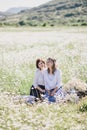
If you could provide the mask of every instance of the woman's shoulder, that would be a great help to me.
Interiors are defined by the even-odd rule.
[[[58,67],[55,72],[55,73],[59,74],[62,73],[60,69]]]
[[[47,72],[47,68],[44,69],[44,74],[48,73]]]
[[[39,68],[38,70],[37,68],[35,71],[36,74],[40,72]]]
[[[48,70],[46,69],[45,68],[42,72],[40,69],[36,69],[35,73],[37,74],[40,73],[44,73]]]

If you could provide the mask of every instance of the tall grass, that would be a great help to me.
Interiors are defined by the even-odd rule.
[[[12,31],[14,32],[12,32],[8,30],[7,32],[3,30],[3,32],[0,32],[0,87],[2,91],[7,91],[19,93],[24,94],[29,94],[29,89],[32,84],[35,68],[35,60],[40,57],[46,60],[47,57],[53,57],[57,59],[57,62],[58,66],[62,71],[63,82],[65,83],[72,78],[77,78],[81,79],[85,82],[87,82],[87,39],[86,35],[87,31],[86,27],[84,32],[84,28],[75,28],[76,27],[69,29],[70,28],[65,28],[54,31],[46,30],[37,32],[33,30],[33,32],[30,28],[30,32],[27,28],[24,32],[17,31],[19,32]]]
[[[5,28],[0,30],[0,130],[87,130],[87,98],[83,99],[85,100],[80,101],[79,105],[71,103],[57,104],[38,103],[37,105],[33,105],[33,106],[25,104],[24,102],[20,102],[16,100],[15,99],[18,94],[29,94],[29,89],[32,84],[35,70],[35,60],[38,58],[42,58],[46,60],[47,57],[53,57],[57,59],[57,64],[58,66],[62,71],[63,82],[64,84],[69,80],[73,78],[78,78],[83,80],[83,82],[87,82],[87,28],[78,28],[72,27],[74,28],[62,28],[41,30],[39,28],[39,31],[32,29],[24,29],[24,30],[16,28],[16,29],[9,28],[7,29]]]

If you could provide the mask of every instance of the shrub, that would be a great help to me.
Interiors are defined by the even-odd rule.
[[[0,23],[0,27],[3,26],[3,23]]]
[[[87,97],[83,98],[83,99],[80,104],[79,107],[79,111],[83,112],[87,112]]]
[[[81,26],[87,26],[87,23],[82,23]]]
[[[23,21],[19,21],[19,25],[23,26],[27,24]]]
[[[44,24],[41,26],[46,27],[46,23],[42,23]]]
[[[54,24],[49,25],[52,26],[54,26]]]

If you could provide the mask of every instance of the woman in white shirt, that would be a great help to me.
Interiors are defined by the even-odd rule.
[[[44,73],[43,75],[45,68],[45,62],[43,60],[39,59],[37,59],[36,62],[36,67],[37,69],[35,73],[34,78],[33,84],[30,90],[30,95],[35,96],[37,98],[41,99],[41,94],[44,94],[45,92],[44,78]]]
[[[48,58],[47,61],[47,70],[44,71],[44,80],[45,84],[46,94],[47,95],[50,102],[55,102],[56,100],[54,96],[56,92],[60,89],[62,85],[61,72],[60,70],[56,68],[56,60],[51,58]]]

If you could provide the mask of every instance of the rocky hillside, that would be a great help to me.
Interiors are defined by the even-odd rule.
[[[21,12],[15,15],[4,17],[4,18],[0,20],[2,23],[11,24],[22,25],[39,26],[48,26],[46,25],[54,26],[62,24],[65,25],[87,25],[87,15],[86,17],[87,11],[87,0],[53,0],[49,2],[36,8],[33,8],[25,11],[21,11]]]

